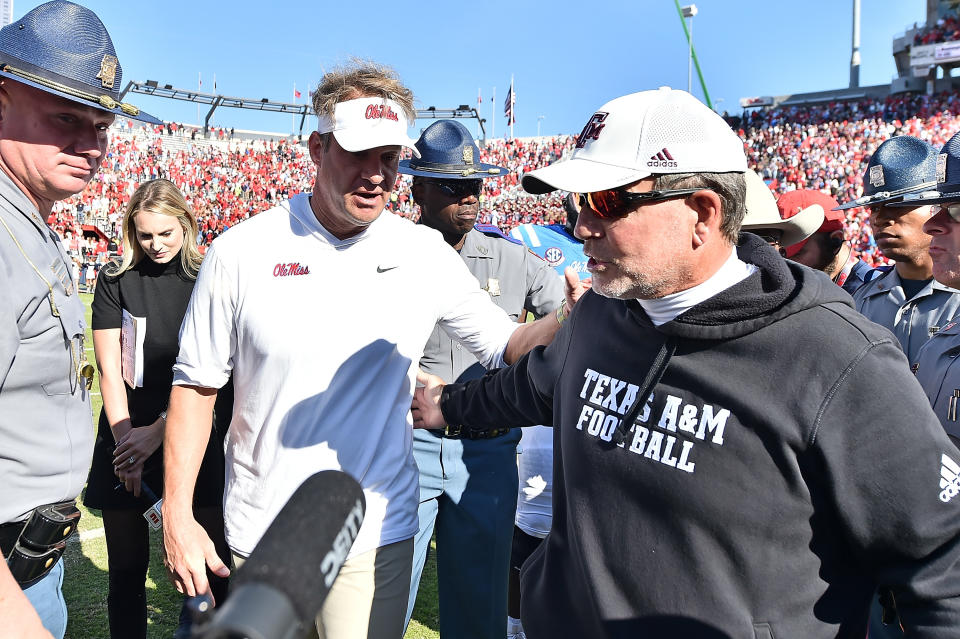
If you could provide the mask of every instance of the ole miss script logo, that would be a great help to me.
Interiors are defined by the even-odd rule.
[[[306,275],[310,273],[308,266],[302,265],[299,263],[278,263],[273,270],[273,275],[276,277],[282,277],[298,275]]]
[[[365,119],[387,119],[396,122],[398,121],[398,116],[389,105],[380,105],[372,104],[367,107],[365,113]]]
[[[605,112],[596,112],[587,123],[577,138],[576,148],[583,148],[588,139],[598,140],[600,134],[605,126],[604,122],[609,114]]]

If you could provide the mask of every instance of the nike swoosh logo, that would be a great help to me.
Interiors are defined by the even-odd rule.
[[[394,269],[398,267],[396,266],[392,266],[388,267],[378,266],[377,269],[377,273],[383,273]]]

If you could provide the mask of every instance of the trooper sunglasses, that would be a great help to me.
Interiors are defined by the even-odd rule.
[[[595,192],[579,194],[579,203],[581,208],[588,207],[599,217],[603,219],[616,219],[624,217],[632,211],[637,205],[654,203],[688,196],[705,189],[703,187],[667,190],[655,190],[644,192],[631,192],[621,189],[612,189]]]
[[[476,179],[471,180],[424,180],[425,183],[432,184],[447,196],[461,198],[471,195],[475,196],[479,196],[482,188],[482,180]]]
[[[946,203],[939,206],[939,207],[933,206],[935,214],[937,210],[946,212],[953,222],[960,222],[960,203],[952,203],[946,204]]]

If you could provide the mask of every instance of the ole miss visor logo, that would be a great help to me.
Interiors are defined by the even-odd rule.
[[[379,104],[371,104],[366,108],[365,115],[365,119],[369,120],[374,119],[385,119],[397,122],[399,121],[398,116],[389,105]]]

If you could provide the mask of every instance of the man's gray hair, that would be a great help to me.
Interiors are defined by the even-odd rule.
[[[728,173],[698,173],[660,174],[655,177],[654,189],[702,188],[712,190],[720,197],[722,205],[722,217],[720,230],[724,237],[733,244],[737,244],[739,232],[746,212],[745,200],[746,194],[746,185],[743,173],[732,172]]]

